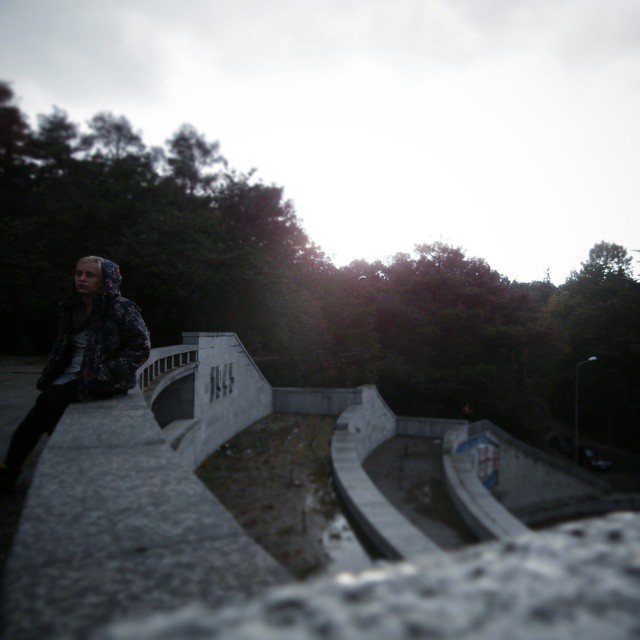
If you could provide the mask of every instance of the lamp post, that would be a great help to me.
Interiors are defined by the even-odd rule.
[[[578,461],[578,450],[579,428],[579,367],[590,362],[596,361],[598,357],[592,356],[586,360],[577,364],[576,369],[575,394],[575,411],[574,415],[575,419],[574,448],[574,459],[577,465]]]

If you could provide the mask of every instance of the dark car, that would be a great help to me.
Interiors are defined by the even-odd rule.
[[[578,447],[578,461],[585,466],[595,470],[602,471],[609,470],[612,466],[612,462],[604,457],[599,451],[591,447]]]

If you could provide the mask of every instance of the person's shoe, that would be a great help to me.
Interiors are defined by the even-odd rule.
[[[8,467],[4,464],[0,462],[0,495],[8,493],[13,489],[17,481],[21,471],[22,470]]]

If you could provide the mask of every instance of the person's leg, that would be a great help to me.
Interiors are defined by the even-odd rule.
[[[52,433],[69,403],[76,399],[77,381],[75,380],[62,385],[53,385],[44,390],[38,397],[34,406],[17,428],[12,436],[4,463],[8,470],[18,473],[29,455],[33,450],[44,433]]]

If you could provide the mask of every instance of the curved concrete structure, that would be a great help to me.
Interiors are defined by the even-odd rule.
[[[343,488],[353,491],[366,512],[372,537],[381,526],[382,547],[391,557],[404,557],[436,549],[393,509],[362,472],[360,462],[376,445],[395,434],[396,420],[374,387],[342,390],[272,390],[234,334],[185,334],[186,345],[154,350],[150,361],[138,373],[144,392],[136,388],[126,396],[106,401],[70,405],[40,458],[5,575],[2,606],[3,627],[7,638],[85,638],[89,630],[125,614],[173,609],[197,599],[215,607],[253,595],[268,586],[290,581],[290,576],[246,535],[229,514],[191,473],[218,446],[250,424],[288,403],[298,412],[342,411],[337,424],[353,435],[350,451],[354,463],[350,468],[337,461]],[[144,398],[160,413],[161,430]],[[367,498],[361,493],[363,485],[353,481],[356,476],[366,480]],[[167,407],[162,406],[162,395],[173,393]],[[183,381],[190,379],[191,395],[184,393]]]
[[[39,461],[5,575],[2,598],[3,630],[7,640],[51,638],[88,638],[97,628],[120,618],[174,610],[197,601],[214,608],[233,606],[225,619],[233,630],[234,611],[244,611],[243,601],[273,586],[289,582],[291,577],[259,547],[249,540],[237,523],[191,473],[217,447],[250,424],[272,412],[327,413],[338,416],[332,448],[337,483],[363,527],[387,556],[412,560],[401,569],[383,568],[371,578],[349,578],[305,591],[296,585],[295,593],[275,592],[275,608],[265,619],[256,614],[256,637],[267,636],[280,612],[292,622],[288,602],[295,599],[294,610],[310,611],[312,598],[327,589],[336,596],[337,618],[327,617],[328,627],[301,627],[301,637],[333,637],[330,625],[341,624],[349,639],[359,632],[347,622],[351,597],[354,616],[363,617],[357,603],[376,602],[386,590],[385,601],[393,603],[393,593],[419,588],[419,598],[433,598],[444,585],[444,575],[451,575],[461,594],[447,619],[450,629],[456,630],[455,620],[467,621],[480,603],[465,588],[465,580],[505,580],[510,560],[533,552],[545,557],[551,547],[525,529],[504,527],[504,518],[495,518],[496,500],[488,507],[486,490],[481,494],[469,458],[455,455],[455,448],[475,427],[450,433],[447,446],[453,468],[450,484],[463,509],[496,538],[524,534],[508,545],[475,550],[454,560],[440,551],[390,506],[364,474],[360,464],[375,447],[397,433],[438,437],[451,430],[452,422],[395,417],[372,386],[348,390],[310,390],[272,389],[234,334],[185,334],[185,345],[155,350],[149,363],[139,373],[140,383],[166,428],[160,429],[139,389],[113,400],[70,406]],[[398,605],[410,618],[400,620],[394,612],[381,609],[398,626],[392,635],[381,617],[367,627],[367,638],[430,637],[418,612],[425,603],[421,600],[414,616],[406,603]],[[142,638],[147,631],[137,627],[135,632],[116,630],[98,634],[97,638]],[[607,529],[612,558],[617,558],[615,544],[622,539],[617,524]],[[518,600],[511,592],[495,610],[496,616],[512,607],[519,612]],[[634,557],[637,534],[631,535],[625,557]],[[358,594],[342,596],[341,585],[355,584]],[[411,582],[416,570],[431,574],[425,582]],[[640,574],[635,569],[619,583],[625,587]],[[624,522],[640,533],[637,519],[630,517]],[[595,571],[595,556],[580,556]],[[210,624],[210,616],[185,618]],[[563,558],[567,543],[555,545]],[[440,637],[463,637],[448,634],[438,626]],[[502,532],[488,525],[500,520]],[[442,613],[445,600],[435,599]],[[419,625],[409,631],[407,619]],[[268,602],[257,608],[271,610]]]
[[[443,447],[443,461],[446,486],[459,512],[469,527],[481,540],[504,539],[527,533],[529,529],[496,500],[478,479],[477,472],[466,454],[456,454],[456,448],[460,443],[468,438],[468,430],[466,426],[448,432],[445,436]]]
[[[335,431],[331,446],[332,461],[336,486],[351,516],[370,543],[383,557],[391,559],[410,559],[426,553],[441,552],[440,548],[428,538],[391,505],[366,474],[357,455],[356,436],[348,430]]]
[[[596,478],[579,468],[564,463],[514,438],[489,421],[482,421],[449,430],[445,436],[443,448],[443,462],[447,487],[460,513],[470,527],[481,540],[505,539],[526,533],[528,529],[524,522],[548,520],[572,513],[588,515],[587,505],[593,506],[596,513],[598,506],[624,504],[610,496],[610,487],[605,481]],[[499,481],[490,492],[478,478],[478,456],[473,455],[473,449],[467,449],[464,445],[483,433],[489,434],[499,449]],[[633,498],[628,498],[623,502],[627,507],[639,503]]]
[[[343,389],[274,389],[274,411],[281,413],[300,413],[338,415],[331,445],[331,457],[336,487],[350,515],[371,546],[386,559],[407,559],[426,553],[441,552],[440,548],[398,511],[377,488],[363,469],[362,464],[369,454],[380,444],[398,433],[398,419],[386,404],[375,387],[370,385],[351,390]],[[406,418],[403,425],[408,431],[426,433],[443,432],[452,425],[452,421],[411,419]]]

